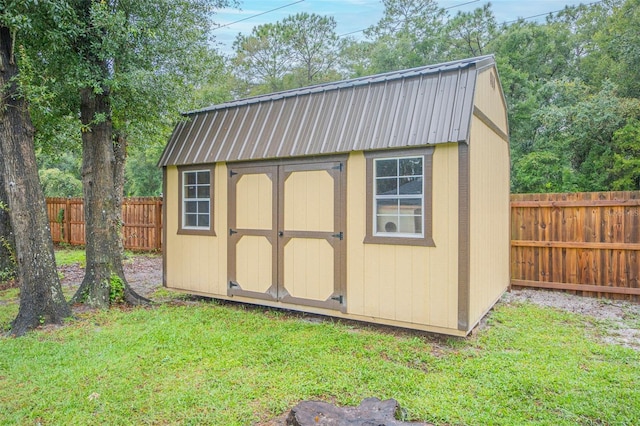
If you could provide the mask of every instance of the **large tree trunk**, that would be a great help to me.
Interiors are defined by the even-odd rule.
[[[107,308],[114,302],[126,302],[132,304],[148,303],[148,300],[140,296],[132,290],[125,279],[122,263],[121,226],[121,206],[122,196],[118,173],[121,173],[119,146],[114,143],[109,95],[109,89],[105,87],[101,93],[94,93],[92,87],[81,89],[81,120],[84,128],[89,130],[82,132],[83,148],[83,181],[86,251],[86,265],[85,276],[81,285],[72,299],[73,303],[85,303],[92,307]]]
[[[8,206],[9,200],[5,190],[3,177],[0,171],[0,282],[4,280],[10,279],[14,276],[16,267],[15,262],[15,244],[11,227],[10,222]]]
[[[45,201],[38,177],[33,138],[34,132],[25,100],[19,96],[15,79],[18,73],[18,69],[13,60],[11,31],[4,27],[0,27],[0,86],[2,90],[2,103],[0,110],[0,171],[3,176],[4,189],[8,198],[9,215],[15,238],[15,249],[18,267],[18,278],[21,286],[19,311],[11,326],[11,333],[19,336],[43,323],[61,323],[63,319],[71,315],[71,311],[63,296],[55,262],[54,252],[49,227]]]

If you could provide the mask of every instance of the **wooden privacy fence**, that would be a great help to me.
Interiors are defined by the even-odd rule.
[[[568,194],[519,194],[511,196],[511,282],[513,286],[534,287],[574,291],[585,296],[606,296],[610,298],[640,300],[640,192],[631,192],[576,193]]]
[[[138,197],[134,198],[125,198],[122,208],[123,232],[124,247],[133,250],[160,250],[162,246],[162,198],[156,197]],[[55,243],[66,243],[72,245],[85,245],[85,231],[83,201],[81,198],[47,198],[47,208],[52,238]]]
[[[577,193],[565,194],[515,194],[511,196],[511,282],[512,286],[544,288],[572,291],[587,296],[603,296],[640,301],[640,191],[630,192]],[[162,198],[150,197],[126,198],[123,204],[123,235],[125,248],[136,250],[158,250],[162,248]],[[53,241],[83,246],[85,239],[83,201],[79,198],[47,198],[47,205]]]

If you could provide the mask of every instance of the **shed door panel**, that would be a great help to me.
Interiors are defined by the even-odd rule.
[[[279,185],[280,201],[282,208],[279,217],[280,240],[279,261],[279,290],[280,298],[283,302],[339,309],[344,306],[342,283],[342,264],[340,260],[343,244],[342,195],[343,162],[330,162],[284,165],[279,169]]]
[[[277,257],[277,218],[275,210],[277,203],[276,193],[277,167],[238,167],[230,168],[229,201],[228,211],[229,233],[228,269],[229,273],[228,294],[271,300],[277,299],[277,268],[275,264]]]
[[[344,237],[343,193],[344,161],[329,161],[266,166],[240,165],[229,165],[229,202],[228,206],[229,226],[229,280],[228,295],[238,295],[287,303],[315,306],[333,309],[345,309],[342,260]]]

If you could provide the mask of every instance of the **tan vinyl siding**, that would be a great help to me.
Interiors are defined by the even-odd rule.
[[[366,232],[364,221],[366,200],[365,161],[363,153],[352,153],[349,158],[347,179],[348,185],[347,260],[348,264],[347,287],[348,313],[370,317],[416,324],[427,324],[444,328],[457,328],[457,301],[458,279],[457,275],[458,241],[457,229],[458,193],[457,179],[458,173],[457,144],[438,145],[434,151],[433,168],[433,220],[435,224],[433,234],[436,247],[397,246],[370,244],[362,245]]]
[[[509,216],[509,157],[508,144],[477,117],[474,117],[472,124],[472,139],[474,143],[470,144],[470,222],[472,231],[470,237],[470,326],[475,325],[509,285],[509,259],[510,255]]]
[[[168,287],[202,293],[215,294],[226,287],[226,201],[221,202],[221,197],[226,198],[226,168],[222,163],[215,167],[214,190],[214,229],[219,232],[219,236],[182,235],[177,234],[179,222],[178,205],[179,200],[178,171],[176,167],[167,167],[166,176],[167,180],[165,197],[167,239],[165,247],[166,275],[166,280]]]

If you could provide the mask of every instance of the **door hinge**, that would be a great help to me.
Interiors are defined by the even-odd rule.
[[[332,167],[332,169],[336,170],[343,171],[343,164],[342,162],[337,165]]]
[[[238,232],[230,228],[229,230],[229,234],[230,236],[234,234],[237,234]]]
[[[239,284],[233,281],[229,281],[229,288],[238,288],[240,287]]]
[[[337,295],[339,296],[335,296],[331,297],[331,300],[335,300],[336,301],[340,304],[343,304],[343,295]]]
[[[332,237],[336,238],[340,238],[338,239],[343,240],[344,236],[342,231],[336,234],[332,234]]]
[[[233,176],[238,174],[239,173],[232,171],[234,170],[229,170],[229,177],[233,177]]]

